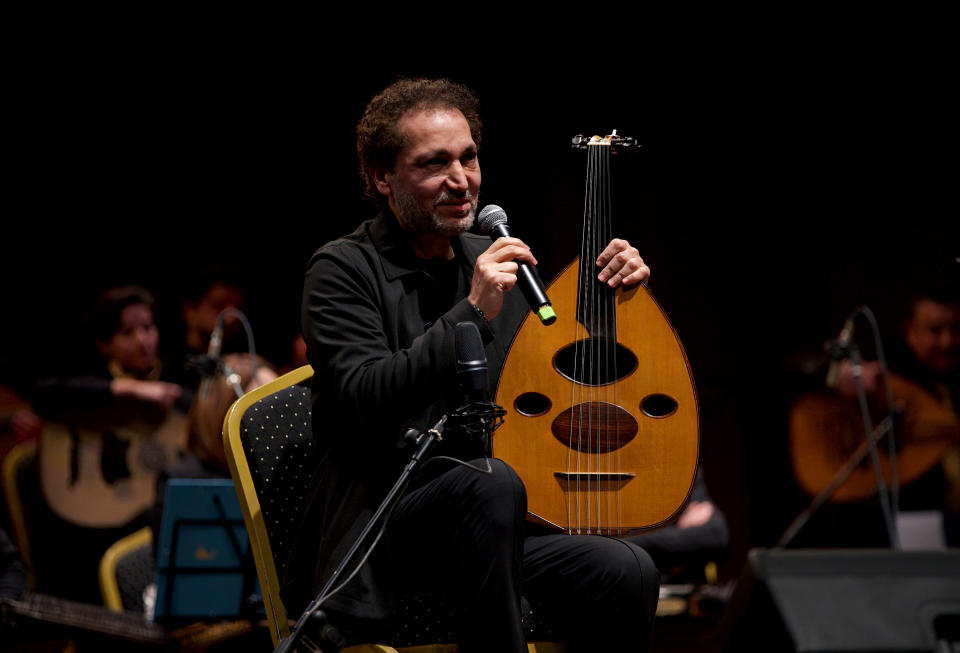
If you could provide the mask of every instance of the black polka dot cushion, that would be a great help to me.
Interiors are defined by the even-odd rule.
[[[283,577],[289,552],[308,494],[315,448],[312,433],[310,390],[302,386],[291,386],[258,401],[245,412],[241,426],[241,434],[248,463],[258,495],[279,578]]]
[[[155,566],[151,544],[148,543],[128,553],[116,561],[115,575],[124,610],[141,614],[144,612],[143,591],[154,580]]]

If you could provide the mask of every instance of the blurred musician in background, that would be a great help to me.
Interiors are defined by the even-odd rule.
[[[156,301],[152,293],[135,285],[108,289],[97,298],[86,320],[91,352],[87,363],[35,382],[31,400],[42,420],[38,422],[37,482],[41,491],[24,495],[24,515],[31,533],[30,545],[38,591],[83,601],[100,602],[96,570],[102,552],[113,542],[145,524],[145,511],[154,504],[155,478],[160,469],[180,457],[186,442],[186,417],[193,395],[192,391],[168,380],[168,369],[159,356],[160,333],[154,318]],[[64,555],[64,544],[70,543],[69,555]]]
[[[901,333],[890,345],[886,354],[891,372],[915,384],[943,410],[943,419],[952,421],[955,441],[958,433],[960,402],[960,287],[956,279],[936,279],[920,283],[909,298]],[[946,449],[939,461],[931,470],[903,489],[901,504],[902,509],[932,509],[944,511],[946,544],[960,547],[960,524],[957,520],[960,509],[960,447],[955,445]],[[879,398],[884,391],[879,361],[867,361],[862,366],[862,378],[866,392],[872,398]],[[838,378],[837,392],[851,399],[857,395],[850,363],[845,361]],[[908,413],[903,416],[909,422],[921,419],[923,415],[912,415]],[[906,404],[905,410],[910,411],[910,404]]]
[[[185,411],[189,406],[193,394],[188,389],[166,380],[167,368],[159,357],[159,331],[154,318],[155,298],[149,291],[133,285],[106,290],[97,300],[89,317],[89,328],[100,360],[84,372],[42,379],[36,384],[33,402],[42,416],[58,415],[76,409],[87,409],[106,405],[116,398],[125,397],[138,399],[168,408],[176,406]]]
[[[902,509],[901,530],[926,518],[916,510],[943,513],[941,545],[960,546],[960,448],[960,417],[960,270],[955,262],[946,269],[916,271],[898,334],[883,345],[890,371],[900,487],[898,509]],[[791,448],[795,474],[799,483],[811,496],[828,485],[833,476],[865,441],[854,367],[850,360],[843,360],[827,378],[832,391],[810,390],[794,401],[791,411]],[[875,476],[868,456],[864,458],[833,496],[834,505],[812,523],[831,521],[822,544],[885,547],[889,539],[875,505]],[[888,411],[882,367],[869,336],[860,332],[853,340],[865,350],[858,372],[876,428]],[[928,535],[924,544],[906,531],[901,537],[922,546],[938,546]],[[879,455],[883,464],[888,466],[887,439],[879,440]],[[852,326],[867,325],[858,318]],[[938,529],[927,525],[929,534]]]

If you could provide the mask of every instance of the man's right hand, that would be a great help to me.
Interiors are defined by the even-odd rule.
[[[532,266],[538,264],[528,246],[519,239],[511,237],[504,237],[496,239],[487,250],[477,258],[472,281],[468,301],[481,310],[487,320],[491,320],[500,312],[503,302],[503,294],[516,284],[518,267],[517,261],[522,261]]]

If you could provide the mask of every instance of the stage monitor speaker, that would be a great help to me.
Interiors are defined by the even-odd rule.
[[[898,552],[887,550],[772,550],[753,549],[721,621],[720,632],[725,651],[792,651],[796,652],[887,651],[960,651],[960,551]]]

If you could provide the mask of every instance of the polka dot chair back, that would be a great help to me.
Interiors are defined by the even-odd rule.
[[[279,577],[283,577],[293,538],[301,518],[311,477],[309,459],[313,452],[313,438],[310,407],[310,389],[303,386],[293,385],[271,394],[257,401],[245,411],[240,429],[248,464],[257,492],[273,552],[274,559]]]
[[[283,575],[307,493],[314,450],[310,405],[310,389],[305,385],[313,375],[311,366],[303,366],[243,396],[231,406],[224,423],[224,444],[231,473],[239,497],[252,547],[274,644],[289,632],[285,610],[279,597],[279,580]]]

